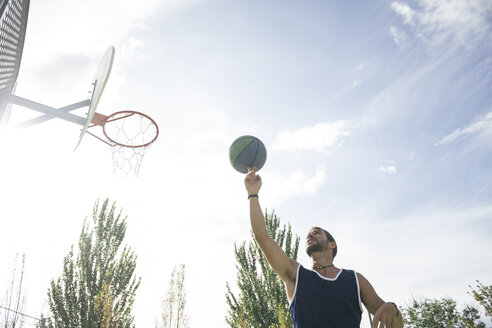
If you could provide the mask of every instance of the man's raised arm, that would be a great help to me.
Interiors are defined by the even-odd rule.
[[[248,196],[250,205],[250,217],[253,233],[257,242],[270,265],[277,273],[283,282],[288,286],[295,282],[297,271],[298,263],[286,255],[282,249],[269,235],[267,231],[265,220],[259,201],[258,196],[259,191],[262,185],[262,181],[260,176],[256,174],[254,169],[248,173],[245,179],[245,185],[248,192]]]

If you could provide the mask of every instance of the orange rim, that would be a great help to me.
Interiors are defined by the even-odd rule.
[[[112,142],[115,146],[117,145],[122,147],[135,148],[139,148],[148,146],[154,142],[157,138],[159,134],[159,129],[157,124],[152,118],[147,115],[140,112],[134,111],[118,111],[108,116],[106,120],[102,126],[105,137]],[[134,115],[138,115],[143,117],[149,120],[150,122],[149,126],[155,126],[156,132],[154,137],[149,142],[138,145],[134,145],[124,144],[113,139],[107,132],[105,128],[107,123],[115,122],[116,121],[123,120]],[[121,118],[117,116],[122,115]]]

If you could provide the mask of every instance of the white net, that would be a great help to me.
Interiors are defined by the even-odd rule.
[[[154,120],[142,113],[131,111],[123,111],[112,114],[108,117],[103,129],[104,134],[112,146],[113,168],[113,173],[117,176],[124,176],[131,178],[138,176],[143,158],[147,150],[157,138],[158,134],[158,127]]]
[[[117,146],[112,147],[113,169],[113,174],[118,177],[126,177],[131,179],[137,177],[139,173],[140,167],[145,153],[148,148],[148,146],[136,148],[132,148],[124,147],[116,145]]]

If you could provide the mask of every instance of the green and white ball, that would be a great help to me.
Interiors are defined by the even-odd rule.
[[[248,173],[248,167],[252,168],[255,167],[257,172],[262,168],[266,161],[267,157],[266,149],[262,141],[253,136],[246,135],[238,138],[233,142],[229,149],[229,156],[231,165],[239,172],[244,173]]]

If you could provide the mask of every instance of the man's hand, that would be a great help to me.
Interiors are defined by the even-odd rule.
[[[397,309],[393,304],[389,303],[385,303],[377,310],[375,314],[373,319],[372,328],[395,328],[400,326],[399,324],[401,321],[401,315]]]
[[[254,194],[258,194],[259,191],[262,185],[262,181],[260,176],[256,174],[256,168],[252,169],[248,168],[249,172],[246,176],[244,181],[245,183],[246,190],[248,191],[248,195]]]

